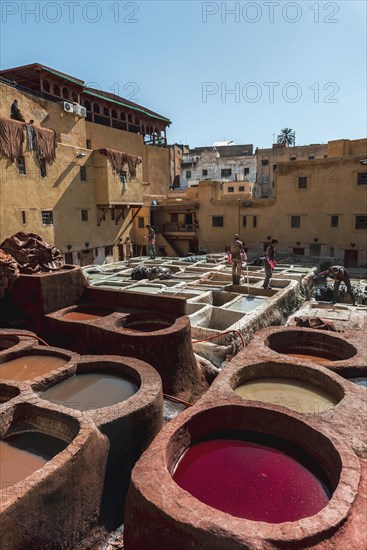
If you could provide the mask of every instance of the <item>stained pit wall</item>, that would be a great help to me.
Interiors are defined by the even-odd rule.
[[[46,463],[44,467],[27,477],[24,481],[5,489],[1,493],[1,502],[5,503],[0,512],[0,539],[5,550],[18,550],[22,548],[44,548],[51,544],[56,548],[72,548],[95,543],[90,539],[115,528],[123,522],[123,511],[131,470],[136,461],[158,432],[162,424],[163,397],[160,377],[151,366],[137,359],[109,356],[80,357],[63,349],[37,347],[31,349],[32,354],[58,353],[73,358],[68,365],[32,380],[20,382],[4,382],[0,387],[7,398],[0,406],[0,434],[2,438],[14,425],[26,424],[44,433],[67,439],[68,447]],[[125,376],[134,381],[139,390],[125,401],[98,409],[78,411],[43,399],[43,392],[78,373],[102,372]],[[30,349],[20,352],[8,352],[7,358],[30,354]]]
[[[10,405],[0,413],[0,433],[2,438],[8,433],[23,426],[65,441],[66,448],[46,463],[43,468],[34,472],[22,481],[9,487],[3,487],[1,491],[0,518],[0,535],[1,545],[4,550],[19,550],[20,548],[73,547],[97,525],[99,506],[103,488],[104,473],[108,451],[108,440],[98,430],[93,423],[80,415],[72,417],[64,414],[51,404],[37,402],[23,387],[22,402],[18,402],[14,407]]]
[[[235,401],[227,396],[217,394],[201,400],[192,408],[182,413],[167,425],[163,429],[135,466],[129,491],[126,509],[124,539],[127,550],[137,550],[157,546],[162,550],[171,549],[173,540],[176,550],[197,549],[223,550],[289,548],[346,548],[351,546],[359,550],[364,550],[366,546],[366,532],[365,501],[359,487],[366,475],[366,462],[358,457],[340,435],[319,420],[308,418],[274,405]],[[326,473],[332,493],[330,502],[316,514],[296,521],[277,524],[253,521],[235,517],[205,504],[192,496],[173,481],[172,474],[177,461],[188,447],[207,437],[215,437],[216,432],[236,429],[273,435],[296,445],[310,455]],[[357,520],[361,522],[356,529]]]
[[[19,319],[37,319],[50,312],[58,309],[78,302],[88,284],[86,279],[80,267],[72,265],[65,265],[62,269],[48,273],[21,274],[13,286],[10,292],[7,293],[4,299],[4,305],[9,311],[16,310]]]
[[[7,354],[9,350],[15,351],[28,349],[34,346],[39,345],[35,334],[29,331],[18,329],[0,329],[0,356]]]
[[[191,340],[191,329],[189,317],[182,313],[187,310],[185,300],[173,298],[162,300],[158,297],[146,295],[95,289],[88,289],[88,296],[93,302],[79,305],[89,311],[102,306],[111,310],[106,315],[90,320],[68,320],[67,315],[76,310],[78,306],[63,309],[45,316],[43,330],[43,334],[49,341],[80,353],[104,354],[108,350],[108,354],[118,354],[141,359],[154,367],[162,378],[163,392],[193,402],[206,391],[208,385],[195,360]]]

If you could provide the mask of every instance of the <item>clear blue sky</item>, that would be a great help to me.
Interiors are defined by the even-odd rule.
[[[187,143],[193,146],[211,145],[214,141],[233,140],[237,143],[251,143],[259,147],[269,147],[282,128],[289,127],[296,131],[296,143],[300,145],[342,138],[356,139],[366,137],[366,4],[365,0],[332,2],[299,0],[295,2],[282,1],[205,2],[197,1],[87,1],[1,1],[1,36],[0,65],[2,69],[37,62],[44,64],[84,80],[87,84],[117,93],[156,111],[172,120],[168,133],[169,142]]]

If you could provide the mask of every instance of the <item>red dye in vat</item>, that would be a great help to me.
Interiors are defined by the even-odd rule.
[[[233,516],[271,523],[279,523],[296,520],[314,515],[327,505],[329,496],[320,480],[298,461],[280,450],[251,442],[231,439],[214,439],[193,445],[184,453],[172,477],[178,485],[206,504]]]

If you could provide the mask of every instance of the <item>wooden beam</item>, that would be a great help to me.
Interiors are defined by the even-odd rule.
[[[108,209],[109,208],[103,208],[101,213],[97,221],[97,226],[100,226],[102,220],[106,213]]]
[[[124,212],[124,210],[125,209],[121,208],[119,213],[118,214],[115,219],[115,225],[117,225],[120,220],[123,216]]]

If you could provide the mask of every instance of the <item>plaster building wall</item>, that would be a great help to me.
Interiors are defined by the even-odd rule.
[[[366,158],[367,139],[353,141],[341,140],[329,142],[327,157],[313,160],[280,162],[275,174],[275,196],[271,198],[243,198],[235,193],[228,193],[223,189],[224,185],[219,181],[200,181],[198,187],[197,236],[199,249],[209,252],[224,252],[225,246],[229,246],[234,233],[238,233],[249,252],[261,255],[271,239],[275,237],[280,241],[277,249],[280,254],[296,256],[311,256],[316,258],[330,257],[335,261],[350,267],[366,266],[367,200],[367,169],[363,162]]]
[[[119,260],[122,250],[120,246],[127,236],[136,247],[144,245],[145,224],[150,222],[149,205],[153,197],[168,193],[170,178],[168,149],[145,144],[141,135],[88,122],[83,118],[64,112],[61,105],[19,90],[0,81],[0,116],[9,119],[11,105],[15,98],[26,121],[33,119],[35,126],[54,129],[57,137],[56,160],[47,167],[47,176],[42,178],[38,162],[31,152],[24,150],[26,174],[20,174],[18,164],[0,155],[0,242],[12,234],[21,231],[39,233],[43,239],[59,248],[69,263],[102,263],[107,255]],[[113,171],[107,158],[95,149],[113,148],[142,158],[142,164],[138,165],[136,177],[131,180],[128,174],[125,184]],[[52,218],[52,223],[44,223],[47,212]],[[138,216],[143,218],[143,227],[138,227]]]
[[[283,144],[273,144],[272,148],[256,149],[255,153],[257,165],[256,180],[261,189],[259,195],[265,198],[274,196],[274,178],[278,163],[301,160],[307,160],[311,161],[324,158],[328,153],[328,146],[325,144],[314,144],[303,146],[294,146],[290,147]]]

